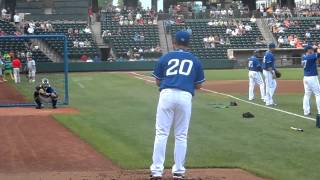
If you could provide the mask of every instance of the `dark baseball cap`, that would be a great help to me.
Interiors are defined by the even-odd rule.
[[[307,51],[311,49],[312,49],[314,48],[310,45],[306,45],[304,48],[305,51]]]
[[[179,43],[184,44],[188,44],[190,39],[190,36],[188,32],[184,31],[178,31],[176,34],[176,42]]]
[[[268,43],[268,48],[271,49],[276,48],[276,45],[274,43],[270,43],[269,45]]]

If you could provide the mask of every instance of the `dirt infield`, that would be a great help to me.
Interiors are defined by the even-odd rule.
[[[213,81],[207,81],[204,85],[205,88],[216,91],[220,92],[229,93],[247,93],[248,91],[248,81],[246,80],[218,80],[220,81],[215,80]],[[277,88],[276,93],[286,94],[295,93],[302,93],[304,92],[303,83],[301,80],[278,80],[277,83]],[[256,87],[256,91],[260,88]]]
[[[0,83],[0,104],[10,104],[26,102],[26,99],[20,94],[10,85],[7,83]]]
[[[75,110],[70,108],[46,109],[37,110],[33,108],[0,108],[0,180],[84,180],[131,179],[141,180],[148,179],[149,170],[123,170],[97,152],[89,145],[52,118],[50,114],[61,113],[66,113],[71,115],[79,113]],[[190,169],[187,175],[188,179],[229,180],[260,180],[262,179],[240,169]],[[1,84],[0,87],[0,103],[10,103],[23,102],[24,98],[11,87]],[[165,179],[170,179],[170,173],[167,169]]]

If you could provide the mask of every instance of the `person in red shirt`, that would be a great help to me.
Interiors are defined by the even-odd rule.
[[[20,74],[21,62],[19,58],[15,57],[12,62],[13,69],[14,73],[14,77],[15,83],[19,83],[21,82],[20,78]]]

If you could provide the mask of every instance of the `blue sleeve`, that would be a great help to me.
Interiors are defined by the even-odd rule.
[[[156,64],[152,75],[156,78],[156,79],[161,80],[165,77],[164,70],[163,62],[164,60],[164,56],[162,56],[158,61]]]
[[[277,69],[275,67],[275,62],[274,55],[270,53],[268,53],[265,58],[266,58],[265,61],[265,62],[267,65],[267,67],[272,67],[273,70]]]
[[[195,82],[193,83],[198,84],[200,84],[204,82],[205,80],[204,71],[201,63],[198,59],[197,62],[197,66],[195,67],[198,67],[194,70],[196,70],[195,74],[196,74]]]

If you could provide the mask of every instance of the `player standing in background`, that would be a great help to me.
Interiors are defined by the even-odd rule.
[[[320,112],[320,87],[318,77],[317,63],[317,59],[320,58],[320,54],[319,53],[315,53],[313,47],[309,45],[305,47],[305,54],[304,54],[302,59],[302,63],[304,70],[304,76],[303,80],[304,86],[304,90],[305,92],[303,100],[303,105],[304,115],[310,115],[310,100],[312,93],[314,93],[316,100],[318,115]]]
[[[21,82],[20,73],[20,68],[22,67],[20,59],[17,57],[15,57],[12,62],[13,69],[14,75],[14,77],[15,83],[19,83]]]
[[[259,52],[258,50],[255,50],[253,55],[249,58],[248,64],[249,74],[248,72],[249,80],[249,100],[254,100],[255,97],[254,92],[255,84],[258,84],[260,88],[261,99],[264,101],[265,101],[265,90],[264,83],[263,79],[261,75],[262,69],[261,64],[257,57]]]
[[[174,161],[175,163],[172,168],[173,179],[184,179],[185,170],[184,166],[187,148],[187,138],[192,106],[192,97],[194,94],[195,89],[200,89],[202,84],[205,80],[204,73],[200,61],[191,53],[187,51],[190,37],[188,33],[184,31],[176,32],[175,45],[176,50],[168,53],[162,56],[157,63],[153,74],[156,79],[157,84],[160,88],[160,95],[157,109],[156,120],[156,132],[154,144],[153,158],[153,162],[150,168],[151,172],[150,179],[161,179],[163,173],[167,140],[170,132],[172,124],[174,128],[175,143],[174,154]]]
[[[6,81],[7,81],[6,78],[7,75],[10,75],[11,79],[14,80],[13,74],[12,70],[13,71],[12,67],[12,63],[9,55],[5,55],[4,58],[5,58],[4,65],[4,73],[3,80]]]
[[[27,62],[28,76],[29,82],[35,82],[36,66],[35,60],[31,57],[27,57]]]
[[[274,50],[275,50],[276,46],[274,43],[270,43],[268,46],[269,50],[267,51],[266,52],[263,59],[263,64],[262,69],[263,67],[263,72],[265,79],[266,93],[265,97],[265,101],[267,106],[274,106],[276,105],[273,100],[273,96],[277,86],[276,77],[275,70],[276,72],[275,62],[275,58],[273,54]]]
[[[3,63],[2,56],[0,56],[0,83],[4,82],[3,77],[4,61]]]

